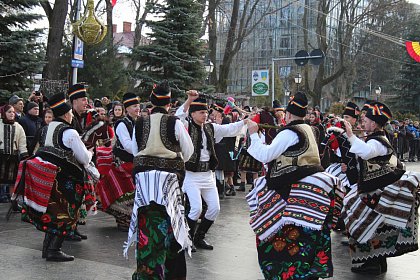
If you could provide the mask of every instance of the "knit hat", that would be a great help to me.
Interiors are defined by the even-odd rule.
[[[67,103],[64,94],[60,93],[54,95],[49,98],[48,103],[50,106],[51,110],[52,110],[55,117],[57,117],[61,116],[65,114],[69,111],[71,110],[71,106]]]
[[[81,84],[75,84],[71,86],[70,86],[68,90],[68,96],[71,102],[76,99],[80,98],[87,97],[87,93],[86,90],[85,85]]]
[[[167,80],[163,80],[159,85],[155,84],[154,85],[151,93],[150,98],[151,103],[155,106],[163,106],[167,105],[171,103],[171,90]]]
[[[287,112],[289,112],[294,115],[300,117],[305,117],[308,105],[308,101],[306,95],[302,92],[298,91],[295,95],[291,97],[286,109]]]
[[[207,110],[207,104],[206,99],[200,97],[196,99],[190,104],[189,111],[191,113],[196,111]]]
[[[32,102],[28,102],[27,105],[27,111],[29,111],[34,108],[36,107],[40,108],[39,107],[38,103],[34,102],[30,101]]]
[[[390,110],[385,104],[378,102],[372,102],[367,110],[365,117],[366,117],[375,122],[381,126],[384,126],[387,122],[388,120],[392,118],[392,114]]]
[[[13,95],[13,96],[9,98],[9,103],[10,105],[14,105],[19,101],[23,101],[23,99],[16,95]]]
[[[126,108],[132,105],[140,104],[139,101],[138,96],[133,93],[127,92],[129,93],[124,94],[123,99],[124,108]]]
[[[358,108],[357,104],[356,104],[352,102],[348,102],[342,115],[344,116],[345,115],[355,118],[357,118],[360,110],[359,111],[359,106]]]

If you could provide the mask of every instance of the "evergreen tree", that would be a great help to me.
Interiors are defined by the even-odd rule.
[[[92,98],[99,98],[105,96],[109,96],[113,99],[120,92],[124,91],[127,86],[127,81],[126,74],[122,60],[117,57],[117,46],[113,46],[107,37],[102,44],[90,46],[85,44],[84,68],[78,70],[78,78],[79,82],[86,82],[89,86],[89,96]]]
[[[420,111],[420,63],[414,61],[404,49],[405,55],[405,63],[401,66],[399,79],[396,79],[395,90],[398,94],[397,98],[392,99],[390,103],[392,104],[395,111],[399,111],[403,113],[414,113],[419,115]],[[407,24],[407,29],[409,33],[407,37],[408,41],[420,42],[420,35],[418,32],[418,27],[420,23],[420,19],[415,14]]]
[[[130,71],[130,75],[137,83],[140,82],[138,90],[146,97],[150,92],[152,85],[165,79],[168,80],[175,96],[182,90],[200,87],[204,82],[206,75],[202,62],[204,54],[203,42],[199,37],[202,19],[200,15],[201,6],[197,0],[167,0],[166,3],[155,4],[151,9],[152,14],[153,13],[162,20],[150,20],[146,21],[146,25],[151,29],[151,44],[149,45],[135,47],[132,52],[131,59],[138,63],[139,67],[134,71]]]
[[[0,91],[2,91],[2,99],[6,98],[12,92],[23,90],[31,85],[30,80],[26,78],[33,73],[39,73],[42,68],[42,52],[40,46],[35,40],[40,35],[40,30],[29,30],[29,24],[41,18],[41,16],[29,13],[28,10],[39,4],[39,0],[0,0]]]

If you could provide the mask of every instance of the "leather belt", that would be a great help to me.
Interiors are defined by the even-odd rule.
[[[210,170],[210,163],[209,161],[205,162],[200,161],[198,164],[197,171],[198,172],[206,172]]]

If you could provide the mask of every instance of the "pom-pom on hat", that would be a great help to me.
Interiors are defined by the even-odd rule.
[[[366,117],[383,127],[387,122],[389,120],[392,118],[392,114],[390,110],[385,104],[378,102],[371,102],[365,116]]]
[[[206,99],[200,97],[196,99],[190,104],[189,111],[191,113],[197,111],[205,110],[209,109],[207,107],[207,103]]]
[[[68,90],[68,96],[71,102],[76,99],[80,98],[87,97],[87,93],[86,90],[85,85],[81,84],[75,84],[71,86],[70,86]]]
[[[71,110],[71,106],[68,104],[64,94],[59,93],[54,95],[49,98],[48,103],[50,107],[53,112],[54,116],[57,117],[61,116],[65,114],[69,111]]]
[[[347,115],[354,118],[357,118],[360,112],[358,105],[352,102],[348,102],[342,115]]]
[[[125,94],[124,94],[123,98],[123,102],[124,108],[126,108],[132,105],[140,104],[139,101],[138,96],[133,93],[129,92]]]
[[[302,92],[298,91],[295,95],[291,97],[286,109],[287,112],[289,112],[294,115],[300,117],[305,117],[306,115],[308,105],[308,101],[306,95]]]
[[[151,103],[155,106],[163,106],[167,105],[171,103],[171,89],[167,80],[165,80],[159,84],[154,84],[150,97],[150,99]]]

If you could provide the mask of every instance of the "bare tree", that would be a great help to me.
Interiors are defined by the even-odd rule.
[[[49,23],[49,29],[47,45],[46,58],[46,64],[43,70],[43,78],[45,79],[56,80],[60,79],[60,58],[61,52],[64,33],[64,28],[68,10],[68,0],[58,0],[54,2],[54,7],[47,1],[39,1],[44,10]]]
[[[363,0],[343,0],[338,2],[331,0],[319,0],[316,31],[318,48],[328,55],[334,45],[336,47],[338,56],[334,60],[334,54],[330,59],[327,70],[327,64],[322,62],[318,69],[312,90],[307,91],[312,97],[314,105],[320,104],[322,91],[325,86],[336,80],[346,72],[350,73],[354,72],[355,62],[360,50],[363,46],[363,41],[359,40],[356,44],[353,40],[355,28],[362,29],[366,27],[367,23],[373,19],[377,15],[395,6],[398,1],[391,0],[379,1],[373,1],[364,6]],[[338,18],[338,25],[334,35],[334,42],[328,39],[327,32],[327,25],[328,15],[334,9],[338,9],[339,13]],[[308,79],[306,79],[306,88],[309,89]],[[337,4],[340,6],[333,6]]]

